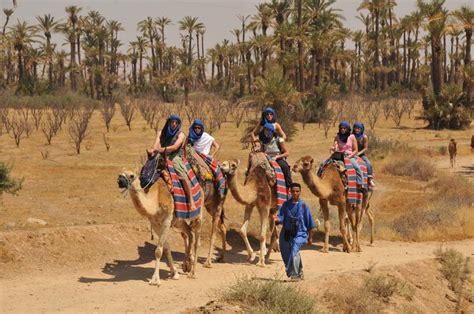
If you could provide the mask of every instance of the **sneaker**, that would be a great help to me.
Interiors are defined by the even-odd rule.
[[[372,178],[369,179],[369,184],[371,187],[375,187],[376,186],[375,182],[376,181]]]

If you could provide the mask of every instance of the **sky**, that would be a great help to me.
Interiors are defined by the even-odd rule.
[[[119,34],[119,38],[123,43],[127,43],[135,39],[138,34],[136,25],[139,21],[144,19],[148,16],[155,17],[166,16],[174,22],[168,28],[165,35],[167,42],[173,45],[179,45],[180,41],[178,26],[178,21],[188,15],[200,18],[198,19],[206,25],[205,44],[206,49],[212,46],[226,38],[234,42],[235,38],[229,31],[239,27],[238,15],[247,15],[256,13],[255,5],[263,1],[251,0],[116,0],[17,0],[18,5],[9,25],[16,23],[17,19],[31,23],[36,23],[35,16],[51,13],[56,19],[65,19],[64,7],[71,5],[82,7],[81,13],[85,14],[92,10],[98,10],[105,18],[119,20],[126,30]],[[345,26],[353,30],[362,29],[363,25],[354,17],[359,14],[357,8],[362,0],[338,0],[334,7],[342,10],[342,14],[346,19]],[[395,10],[397,16],[402,16],[414,10],[416,6],[416,0],[397,0],[398,5]],[[474,6],[470,0],[447,0],[445,7],[451,10],[458,8],[462,5]],[[12,0],[0,0],[0,8],[12,8]],[[53,42],[63,42],[63,34],[53,34]],[[5,21],[5,17],[2,13],[0,20],[2,26]]]

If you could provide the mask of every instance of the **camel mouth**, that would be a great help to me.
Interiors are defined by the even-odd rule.
[[[119,188],[125,189],[129,189],[131,185],[131,179],[127,176],[123,174],[120,174],[117,179],[117,183]]]

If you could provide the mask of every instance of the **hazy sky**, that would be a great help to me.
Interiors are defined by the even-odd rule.
[[[166,16],[174,22],[169,26],[166,35],[168,42],[174,45],[179,44],[179,34],[177,22],[187,15],[198,17],[206,26],[205,47],[208,48],[226,38],[234,41],[234,37],[229,32],[234,28],[238,28],[239,22],[237,16],[239,14],[244,15],[256,13],[255,5],[263,1],[250,0],[135,0],[44,0],[18,0],[18,5],[10,23],[14,24],[17,19],[25,20],[31,23],[35,22],[35,16],[49,13],[59,20],[65,18],[64,8],[69,5],[76,5],[82,8],[81,14],[85,14],[91,10],[97,10],[108,19],[114,19],[120,21],[126,30],[120,33],[120,39],[123,43],[127,43],[135,38],[138,33],[136,29],[137,22],[149,16],[153,17]],[[351,29],[362,29],[362,23],[355,18],[360,0],[337,0],[335,7],[343,10],[342,14],[346,17],[345,25]],[[414,10],[417,0],[397,0],[396,14],[402,16]],[[472,6],[468,0],[447,0],[445,7],[449,9],[455,9],[464,4]],[[1,9],[12,7],[12,0],[0,0]],[[53,34],[55,41],[63,41],[61,34]],[[0,20],[2,26],[5,18],[2,13]]]

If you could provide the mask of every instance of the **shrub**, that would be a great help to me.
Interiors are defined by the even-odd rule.
[[[12,168],[12,166],[0,161],[0,195],[4,192],[15,195],[21,188],[22,186],[23,179],[14,179],[10,177],[10,173]]]
[[[448,151],[447,147],[443,145],[444,146],[439,146],[438,148],[438,152],[439,154],[444,156],[447,155]]]
[[[221,297],[225,301],[231,303],[237,303],[241,305],[251,312],[278,313],[314,313],[316,309],[313,298],[303,291],[288,284],[285,284],[280,281],[274,280],[259,280],[255,278],[246,277],[238,279],[237,283],[223,291]]]
[[[368,153],[370,158],[375,160],[378,159],[383,159],[393,152],[398,151],[409,151],[410,149],[408,145],[392,140],[384,140],[377,136],[375,132],[369,130],[365,132],[369,139],[369,151]]]
[[[427,181],[435,176],[436,168],[434,164],[421,156],[417,156],[416,158],[412,155],[405,155],[401,156],[398,156],[394,158],[388,163],[385,166],[385,170],[389,173],[393,175],[400,176],[407,176],[412,177],[419,180]]]
[[[441,265],[441,269],[440,270],[443,275],[448,281],[451,289],[458,294],[462,293],[462,289],[465,283],[470,277],[470,271],[468,263],[469,259],[464,257],[462,253],[453,249],[445,249],[439,248],[434,252],[439,261]]]
[[[377,296],[381,298],[387,303],[392,295],[397,294],[411,300],[414,292],[414,289],[405,282],[398,279],[381,275],[375,275],[367,278],[365,282],[366,289],[373,293]]]

